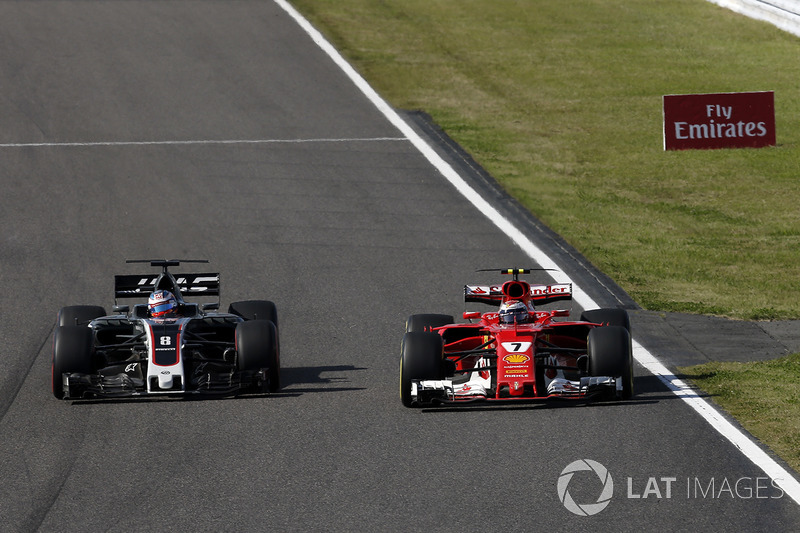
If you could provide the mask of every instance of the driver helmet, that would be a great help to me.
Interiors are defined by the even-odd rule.
[[[156,318],[160,318],[173,315],[177,312],[177,301],[174,295],[170,292],[166,290],[160,290],[153,293],[149,296],[148,305],[150,316]]]
[[[527,323],[529,319],[529,312],[527,307],[522,301],[517,300],[515,301],[507,302],[502,304],[499,311],[499,319],[501,324]]]

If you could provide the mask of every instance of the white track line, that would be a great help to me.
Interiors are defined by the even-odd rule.
[[[764,21],[773,25],[780,29],[796,36],[800,36],[800,6],[793,0],[707,0],[712,3],[753,19]]]
[[[289,144],[312,143],[335,143],[360,142],[409,141],[404,137],[375,137],[371,138],[322,138],[300,139],[257,139],[249,140],[245,139],[237,140],[192,140],[152,141],[108,141],[86,142],[54,142],[32,143],[0,143],[0,148],[49,147],[75,147],[108,146],[139,146],[162,145],[222,145],[245,144]]]
[[[554,268],[560,271],[553,276],[556,283],[572,282],[559,268],[557,264],[473,189],[465,181],[450,165],[391,108],[322,35],[309,22],[284,0],[274,0],[276,4],[286,11],[313,40],[353,82],[358,88],[408,139],[450,183],[482,213],[508,236],[527,254],[543,268]],[[643,346],[634,341],[634,356],[638,363],[660,379],[673,393],[684,401],[755,464],[774,480],[777,485],[796,502],[800,505],[800,485],[793,475],[774,460],[744,433],[730,422],[710,403],[697,395],[696,391],[680,380]],[[586,292],[573,283],[574,300],[585,310],[600,307]]]

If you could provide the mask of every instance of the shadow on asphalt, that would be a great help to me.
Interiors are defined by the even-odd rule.
[[[499,411],[539,410],[562,409],[582,409],[602,407],[609,408],[645,404],[655,404],[657,400],[634,398],[630,400],[608,401],[569,400],[565,399],[547,399],[526,401],[522,400],[513,400],[507,403],[500,400],[471,403],[456,406],[450,405],[445,405],[438,407],[424,407],[419,410],[424,413],[442,413],[465,412]]]
[[[285,392],[289,394],[300,393],[335,392],[364,390],[364,387],[330,386],[321,387],[317,386],[311,387],[302,387],[302,385],[334,385],[350,383],[350,379],[341,373],[366,370],[366,367],[358,367],[351,365],[332,365],[328,366],[294,367],[281,369],[282,388],[293,387]],[[322,374],[336,374],[326,377]],[[295,385],[301,385],[298,389]]]

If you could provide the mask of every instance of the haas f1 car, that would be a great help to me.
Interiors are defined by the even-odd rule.
[[[471,322],[454,324],[452,316],[439,314],[415,314],[408,318],[401,348],[400,373],[400,397],[406,407],[486,401],[538,400],[554,398],[577,399],[601,398],[608,399],[627,399],[633,395],[633,367],[629,317],[624,309],[598,309],[583,312],[579,321],[569,320],[570,310],[542,311],[535,306],[572,298],[572,284],[532,285],[519,279],[519,275],[531,273],[529,269],[504,269],[499,272],[514,277],[500,286],[465,285],[465,301],[494,305],[493,312],[464,312],[463,317]]]
[[[109,316],[103,307],[90,305],[68,306],[59,311],[54,336],[52,367],[52,392],[57,399],[79,399],[113,397],[206,394],[235,394],[241,392],[276,392],[280,385],[278,322],[276,307],[273,302],[256,300],[231,303],[227,313],[219,313],[220,273],[171,274],[168,269],[179,266],[181,262],[208,263],[204,260],[135,260],[128,263],[147,262],[162,269],[159,274],[129,275],[115,276],[115,304]],[[118,298],[149,298],[149,304],[117,305]],[[186,302],[189,297],[213,297],[217,301],[200,305]]]

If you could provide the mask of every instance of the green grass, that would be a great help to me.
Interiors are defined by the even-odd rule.
[[[700,0],[567,0],[559,2],[505,0],[293,0],[294,5],[320,29],[383,96],[396,108],[425,110],[515,197],[617,282],[645,309],[721,315],[747,319],[800,318],[800,175],[800,39]],[[663,152],[661,97],[666,94],[774,90],[778,146],[762,149]]]
[[[715,362],[697,366],[678,369],[689,379],[710,395],[712,400],[736,418],[750,433],[767,444],[794,469],[800,473],[800,353],[773,360],[750,363],[725,363]]]

